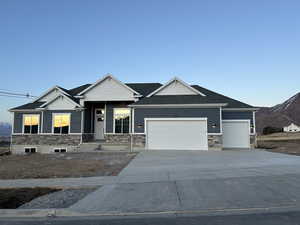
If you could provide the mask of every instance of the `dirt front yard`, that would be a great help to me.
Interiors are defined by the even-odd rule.
[[[300,134],[298,133],[277,133],[275,134],[260,136],[257,139],[257,147],[266,149],[267,151],[283,153],[289,154],[298,155],[300,156]]]
[[[114,152],[89,152],[85,153],[70,153],[44,154],[14,155],[6,155],[0,156],[0,179],[14,179],[37,178],[52,178],[75,177],[102,176],[115,176],[135,157],[136,153]]]

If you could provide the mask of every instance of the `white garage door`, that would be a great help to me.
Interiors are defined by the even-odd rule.
[[[147,142],[146,144],[148,149],[153,150],[208,150],[207,139],[207,122],[206,118],[154,118],[145,119],[146,127]]]
[[[226,148],[250,148],[250,121],[248,120],[223,120],[222,122],[223,124],[222,129],[223,127],[223,147]]]

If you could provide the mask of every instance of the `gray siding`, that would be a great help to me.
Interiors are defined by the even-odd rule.
[[[251,111],[223,111],[222,114],[222,119],[225,120],[246,120],[246,119],[251,121],[251,125],[253,125],[253,112]]]
[[[43,132],[46,133],[52,133],[52,114],[55,113],[71,113],[71,122],[70,133],[81,133],[81,113],[80,111],[64,110],[59,110],[61,111],[55,110],[51,110],[47,111],[44,111],[43,122]]]
[[[117,106],[113,104],[107,104],[106,107],[106,113],[105,111],[106,115],[105,115],[106,117],[106,133],[113,133],[113,108]]]
[[[86,108],[84,112],[84,133],[92,133],[91,120],[92,120],[91,113],[92,109],[89,107],[90,108]]]
[[[138,133],[143,133],[144,131],[144,118],[161,118],[194,117],[205,117],[207,118],[208,128],[208,133],[220,133],[220,109],[218,108],[136,108],[134,112],[134,120],[135,132]],[[212,127],[213,124],[217,124],[215,128]]]
[[[222,111],[222,119],[225,120],[250,120],[250,123],[252,127],[253,125],[253,112],[251,111]],[[253,132],[253,129],[251,129],[251,132]]]
[[[36,114],[40,115],[40,118],[39,133],[41,130],[40,131],[41,127],[41,113],[39,112],[29,112],[23,111],[25,112],[14,112],[14,126],[13,133],[22,133],[23,129],[23,115],[26,114]]]

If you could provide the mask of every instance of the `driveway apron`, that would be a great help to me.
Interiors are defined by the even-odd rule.
[[[158,212],[200,210],[215,210],[261,208],[272,208],[297,206],[300,199],[300,157],[268,152],[260,150],[251,150],[247,151],[146,151],[139,153],[136,157],[118,176],[115,183],[104,185],[100,188],[72,206],[68,209],[80,212],[121,213]]]

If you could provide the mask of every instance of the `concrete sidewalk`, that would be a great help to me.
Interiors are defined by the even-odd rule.
[[[74,205],[68,209],[84,213],[96,212],[99,213],[157,212],[176,211],[231,209],[266,208],[296,206],[300,202],[300,176],[287,177],[285,176],[254,177],[236,178],[201,180],[168,181],[162,182],[138,183],[106,185],[102,187]]]
[[[219,209],[231,209],[264,208],[285,207],[296,206],[300,200],[300,157],[254,150],[241,152],[233,151],[212,152],[170,151],[149,151],[140,153],[119,175],[115,183],[103,186],[68,209],[82,213],[94,212],[101,213],[119,213],[154,212]]]
[[[0,180],[0,187],[3,188],[24,187],[70,187],[74,188],[81,187],[95,187],[114,183],[119,179],[115,176],[109,176],[103,177],[105,176],[101,177],[92,177],[70,178],[62,178],[40,179],[24,179],[4,180]]]

